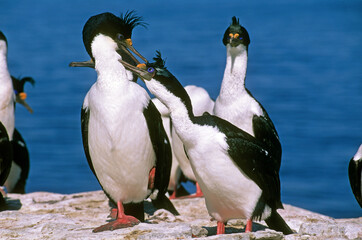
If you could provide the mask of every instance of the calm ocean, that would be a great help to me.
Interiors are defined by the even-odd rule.
[[[36,81],[35,87],[27,86],[28,102],[35,111],[31,116],[22,106],[18,106],[16,112],[16,125],[27,142],[31,158],[31,168],[27,186],[27,192],[42,191],[69,193],[101,189],[90,170],[83,152],[80,127],[80,109],[86,93],[97,77],[93,69],[68,68],[69,62],[77,60],[89,60],[83,45],[81,32],[84,24],[90,16],[107,11],[118,15],[122,12],[134,9],[149,24],[147,29],[140,27],[135,29],[133,36],[134,47],[150,60],[156,50],[161,50],[169,70],[185,85],[193,84],[204,87],[215,100],[218,94],[225,66],[226,50],[222,43],[222,36],[234,15],[240,18],[240,22],[248,31],[251,39],[246,86],[265,107],[277,128],[283,146],[283,155],[281,171],[282,197],[283,202],[335,217],[341,218],[362,216],[362,211],[355,200],[349,185],[347,170],[349,161],[357,150],[362,141],[362,0],[343,0],[269,1],[265,0],[255,1],[194,1],[186,0],[173,3],[164,0],[152,1],[82,1],[78,0],[68,1],[10,1],[0,0],[0,30],[4,32],[9,42],[8,61],[11,73],[15,76],[32,76]]]

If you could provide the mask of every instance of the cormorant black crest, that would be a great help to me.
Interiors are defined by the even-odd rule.
[[[152,59],[156,62],[153,63],[155,67],[159,68],[166,69],[165,65],[165,61],[166,60],[162,59],[161,53],[158,49],[156,52],[156,56]]]
[[[156,55],[153,59],[155,62],[151,63],[147,63],[147,67],[151,67],[155,69],[156,73],[154,77],[152,77],[163,85],[171,92],[176,96],[180,98],[181,100],[186,106],[189,112],[189,116],[193,118],[193,115],[191,101],[186,91],[179,81],[177,80],[175,76],[170,73],[167,69],[165,65],[165,61],[161,56],[161,52],[157,50]]]
[[[240,25],[239,22],[239,18],[236,18],[234,15],[232,18],[232,24],[230,25]]]
[[[142,26],[146,28],[147,28],[147,24],[148,23],[144,22],[143,17],[137,15],[134,9],[130,11],[126,11],[123,15],[123,13],[120,14],[120,20],[123,25],[125,29],[125,31],[129,32],[130,36],[131,34],[133,29],[137,26]]]

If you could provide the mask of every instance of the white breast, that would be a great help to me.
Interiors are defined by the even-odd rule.
[[[190,158],[192,167],[196,176],[196,178],[204,194],[207,208],[210,215],[218,221],[225,222],[230,219],[241,218],[250,218],[257,202],[261,194],[261,189],[242,172],[234,163],[227,154],[227,144],[225,139],[225,135],[214,128],[209,126],[200,126],[192,131],[199,137],[195,145],[191,145],[187,144],[187,151]]]
[[[14,129],[15,122],[14,109],[14,105],[15,97],[13,89],[12,82],[9,71],[8,72],[7,64],[6,53],[0,51],[0,120],[6,129],[10,140],[12,140]],[[0,41],[0,49],[5,49],[6,45],[4,41]]]
[[[264,114],[258,103],[245,91],[244,94],[240,94],[240,96],[232,101],[225,101],[220,97],[218,97],[215,103],[214,112],[215,115],[228,121],[235,125],[239,128],[245,131],[254,136],[252,120],[254,115],[260,116]]]
[[[102,186],[106,192],[112,196],[114,200],[126,203],[130,201],[141,201],[146,197],[147,193],[148,177],[150,169],[154,166],[155,161],[155,157],[143,111],[149,100],[148,95],[145,90],[133,82],[129,82],[127,88],[115,85],[108,89],[104,89],[94,84],[88,94],[84,104],[90,109],[89,128],[89,151],[96,174]]]

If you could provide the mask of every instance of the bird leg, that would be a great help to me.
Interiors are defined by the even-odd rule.
[[[156,170],[154,166],[150,171],[149,173],[148,188],[148,189],[152,189],[154,188],[155,176],[155,172]]]
[[[197,181],[196,183],[196,194],[195,192],[194,197],[203,197],[203,193]]]
[[[246,234],[247,232],[251,232],[252,230],[252,220],[250,219],[248,219],[247,222],[245,229]]]
[[[169,198],[170,199],[176,199],[177,198],[176,195],[177,187],[177,183],[174,188],[174,190],[172,194]]]
[[[116,219],[118,214],[118,212],[117,208],[112,208],[110,213],[108,217],[110,217],[112,219]]]
[[[112,230],[110,231],[117,229],[130,227],[134,226],[140,223],[140,221],[134,217],[129,215],[125,215],[123,205],[121,201],[119,201],[118,200],[117,205],[118,212],[116,220],[110,222],[106,224],[96,228],[93,231],[94,233],[108,230]]]
[[[217,224],[217,235],[221,234],[225,234],[225,224],[222,222],[218,221]]]
[[[197,181],[196,183],[196,193],[186,196],[180,197],[180,199],[185,198],[192,198],[203,197],[203,194],[201,189]]]

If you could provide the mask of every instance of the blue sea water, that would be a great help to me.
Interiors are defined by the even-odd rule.
[[[7,37],[9,43],[8,62],[11,73],[15,76],[32,76],[36,81],[35,87],[27,86],[28,102],[35,111],[31,116],[21,105],[16,108],[16,125],[27,142],[31,159],[31,168],[27,186],[27,192],[42,191],[69,193],[101,189],[88,166],[83,152],[80,127],[80,109],[86,93],[97,77],[93,69],[68,68],[69,61],[89,59],[83,46],[81,33],[84,24],[90,16],[107,11],[117,14],[134,9],[149,24],[147,28],[137,27],[133,34],[134,45],[146,58],[151,58],[157,50],[161,50],[169,70],[185,85],[192,84],[204,87],[215,100],[218,95],[225,65],[226,52],[221,40],[224,32],[230,23],[233,15],[237,16],[248,31],[251,39],[246,86],[265,107],[277,128],[283,146],[283,156],[280,174],[283,202],[335,217],[341,218],[362,216],[362,211],[355,200],[350,188],[347,171],[349,161],[362,142],[362,1],[358,0],[254,1],[192,1],[188,0],[173,2],[161,0],[153,1],[82,1],[78,0],[68,1],[8,1],[0,0],[0,29]]]

